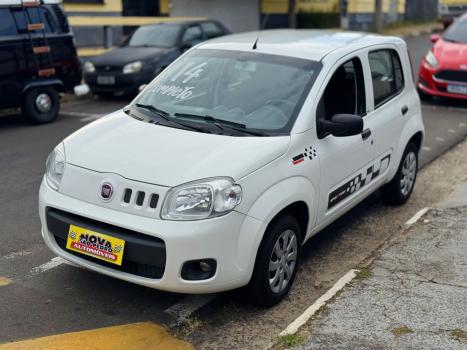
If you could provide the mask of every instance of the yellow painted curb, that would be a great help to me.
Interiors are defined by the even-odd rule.
[[[12,281],[9,279],[5,277],[1,276],[0,277],[0,287],[3,286],[5,286],[11,284]]]
[[[4,344],[0,346],[0,350],[100,350],[105,349],[120,350],[164,350],[168,349],[173,350],[190,350],[194,349],[192,345],[186,342],[173,337],[166,329],[154,323],[147,322],[119,326],[62,334]]]

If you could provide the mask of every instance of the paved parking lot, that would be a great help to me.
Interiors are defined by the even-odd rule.
[[[458,167],[455,155],[466,151],[467,147],[463,144],[423,169],[413,197],[407,205],[401,208],[389,208],[382,205],[377,194],[369,198],[307,244],[296,284],[285,302],[269,310],[262,310],[241,304],[234,293],[203,296],[187,296],[156,291],[119,281],[72,266],[53,256],[42,241],[37,210],[37,192],[44,172],[46,156],[62,138],[101,116],[124,106],[128,101],[120,100],[112,101],[73,101],[63,108],[63,113],[56,123],[37,127],[28,126],[15,116],[0,117],[0,167],[1,171],[0,200],[0,308],[2,315],[0,330],[0,343],[64,333],[143,322],[143,330],[156,341],[168,335],[153,327],[153,323],[165,326],[174,326],[179,321],[188,319],[184,327],[175,327],[173,331],[195,345],[207,348],[251,348],[264,347],[271,343],[280,331],[345,273],[370,255],[409,218],[422,207],[430,206],[442,199],[465,174],[465,169]],[[437,101],[423,106],[423,114],[427,133],[421,156],[422,166],[430,163],[467,136],[467,105],[453,102]],[[428,37],[410,38],[409,43],[414,62],[418,62],[430,45]],[[11,349],[8,344],[0,349]]]

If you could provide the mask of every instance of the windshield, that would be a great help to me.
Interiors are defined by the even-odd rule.
[[[223,133],[227,130],[262,131],[261,135],[283,135],[289,133],[297,115],[321,67],[321,63],[308,60],[271,55],[222,50],[211,50],[200,49],[192,50],[172,65],[152,83],[136,100],[133,105],[137,108],[143,106],[148,110],[148,106],[156,107],[173,120],[200,124],[216,132]]]
[[[467,19],[462,19],[464,20],[459,20],[454,22],[447,30],[443,36],[444,40],[449,41],[463,43],[467,43]]]
[[[126,45],[132,47],[145,46],[166,47],[170,47],[175,46],[180,31],[180,27],[177,25],[154,25],[152,26],[143,26],[138,28],[131,36]]]

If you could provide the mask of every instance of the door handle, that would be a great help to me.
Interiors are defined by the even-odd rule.
[[[363,130],[361,135],[363,140],[364,140],[368,139],[371,135],[372,134],[370,129],[368,128],[364,130]]]
[[[402,115],[406,115],[409,110],[408,106],[403,106],[401,109]]]

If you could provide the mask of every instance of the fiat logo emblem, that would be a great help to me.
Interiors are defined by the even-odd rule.
[[[104,201],[110,201],[113,195],[113,187],[110,183],[106,182],[101,185],[100,192],[100,198]]]

